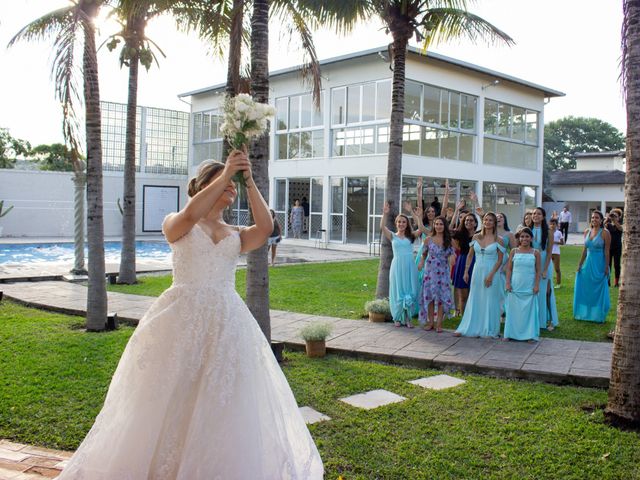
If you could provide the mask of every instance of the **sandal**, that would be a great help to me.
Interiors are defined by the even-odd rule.
[[[432,322],[431,324],[429,324],[422,328],[426,331],[430,331],[434,329],[434,326]]]

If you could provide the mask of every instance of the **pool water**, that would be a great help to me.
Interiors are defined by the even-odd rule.
[[[0,244],[0,264],[29,264],[59,262],[73,263],[74,259],[74,243],[28,243],[26,244]],[[166,261],[170,259],[171,250],[167,242],[161,241],[137,241],[136,246],[136,259],[142,259]],[[105,242],[105,261],[117,263],[120,259],[121,242]],[[87,254],[86,243],[85,245],[85,259]]]

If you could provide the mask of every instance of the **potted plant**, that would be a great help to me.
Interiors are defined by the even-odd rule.
[[[330,323],[322,322],[314,322],[308,324],[300,330],[300,335],[306,343],[306,352],[309,357],[324,357],[326,353],[326,339],[330,334],[333,327]]]
[[[391,314],[389,302],[387,299],[377,299],[366,302],[364,307],[369,316],[369,322],[384,322]]]
[[[13,208],[13,206],[7,207],[9,208],[4,209],[4,201],[0,201],[0,218],[1,218],[8,214]],[[1,225],[0,227],[0,235],[1,237],[3,232],[3,228]]]

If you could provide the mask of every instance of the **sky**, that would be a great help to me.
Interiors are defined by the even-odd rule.
[[[516,44],[511,47],[460,42],[431,46],[432,51],[564,92],[566,97],[552,99],[545,107],[545,123],[570,115],[595,117],[607,121],[622,131],[626,131],[626,117],[619,79],[620,33],[622,18],[622,3],[610,0],[480,0],[470,3],[469,10],[487,20],[514,38]],[[61,142],[60,106],[55,101],[53,83],[50,79],[50,42],[22,43],[7,49],[6,44],[24,25],[47,12],[68,4],[67,0],[0,0],[0,127],[8,128],[13,136],[35,144]],[[208,46],[192,34],[177,33],[171,18],[159,18],[149,25],[147,33],[164,51],[166,58],[159,57],[159,63],[146,72],[141,67],[138,101],[140,105],[188,111],[190,106],[176,96],[181,93],[224,82],[226,77],[226,60],[213,57]],[[392,40],[375,20],[358,26],[349,37],[341,37],[328,30],[315,31],[314,40],[320,60],[388,44]],[[127,71],[119,67],[118,54],[103,47],[99,52],[100,92],[102,100],[126,103],[127,87]],[[270,38],[270,70],[298,65],[302,59],[297,41],[282,38],[273,23]],[[118,30],[117,26],[101,21],[98,44]]]

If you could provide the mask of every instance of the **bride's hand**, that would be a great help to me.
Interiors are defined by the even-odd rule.
[[[245,180],[251,178],[251,172],[250,163],[248,158],[246,152],[239,150],[232,150],[228,156],[225,165],[223,173],[227,180],[231,180],[236,173],[240,171],[244,171]],[[247,171],[249,172],[247,176]]]

